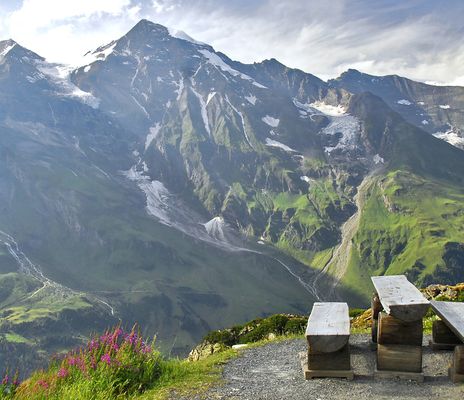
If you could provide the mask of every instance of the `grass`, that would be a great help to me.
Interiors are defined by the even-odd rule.
[[[143,394],[134,397],[140,400],[162,400],[170,398],[174,394],[178,396],[192,394],[199,395],[205,392],[213,386],[219,384],[222,379],[222,366],[229,360],[240,355],[238,351],[230,349],[225,351],[211,355],[205,359],[195,362],[189,362],[185,360],[168,360],[163,364],[161,377],[152,388]]]
[[[379,178],[370,188],[361,216],[359,228],[355,236],[347,272],[342,283],[366,297],[372,292],[368,277],[373,275],[392,274],[406,274],[410,280],[419,286],[425,286],[436,281],[450,284],[459,279],[459,270],[454,271],[444,261],[447,245],[451,243],[462,243],[464,239],[464,214],[461,209],[464,202],[464,191],[460,188],[442,181],[433,181],[405,171],[393,171],[383,178]],[[446,275],[437,275],[437,271],[446,269]]]
[[[283,341],[304,339],[304,331],[307,320],[307,316],[277,314],[267,318],[259,318],[242,325],[238,325],[226,330],[210,332],[203,341],[207,344],[224,344],[218,352],[193,362],[181,359],[164,357],[155,346],[153,341],[149,343],[145,341],[135,327],[127,334],[118,326],[100,336],[96,335],[84,346],[59,357],[54,358],[47,369],[34,372],[30,378],[21,383],[7,372],[0,384],[0,399],[30,399],[34,400],[71,398],[75,400],[82,400],[90,398],[97,400],[109,399],[164,400],[186,396],[203,397],[211,387],[222,384],[222,369],[227,362],[236,357],[240,357],[243,351],[231,348],[232,344],[246,343],[248,349]],[[355,309],[351,308],[349,312],[351,319],[351,334],[370,334],[371,310]],[[462,300],[464,294],[463,285],[458,285],[442,291],[434,298],[443,300],[456,301]],[[423,334],[431,334],[432,324],[438,318],[430,309],[423,321]],[[13,334],[10,339],[21,342],[25,339]]]
[[[20,343],[29,344],[31,345],[35,343],[31,340],[25,337],[15,333],[5,333],[4,336],[7,341],[11,343]]]
[[[316,268],[319,269],[323,269],[330,260],[333,254],[334,250],[334,248],[333,247],[318,252],[314,255],[311,261],[311,266]]]

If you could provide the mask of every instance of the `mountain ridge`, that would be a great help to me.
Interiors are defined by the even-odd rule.
[[[368,274],[406,273],[419,284],[438,277],[444,282],[462,278],[458,265],[462,251],[462,176],[464,151],[430,134],[449,123],[455,136],[460,134],[459,96],[454,100],[416,90],[405,100],[402,91],[387,81],[387,89],[370,92],[366,82],[357,82],[352,92],[341,82],[331,83],[273,60],[252,64],[236,63],[210,46],[172,36],[168,28],[145,20],[138,23],[125,35],[88,53],[83,65],[73,69],[41,59],[0,57],[0,109],[1,151],[0,198],[4,200],[0,229],[11,236],[45,276],[81,294],[53,309],[54,292],[44,287],[40,302],[31,295],[43,284],[27,285],[31,278],[22,276],[5,240],[0,243],[0,275],[14,273],[1,305],[0,333],[27,335],[26,324],[44,326],[43,319],[61,320],[68,312],[100,306],[89,318],[136,320],[147,330],[157,330],[166,351],[184,352],[207,331],[270,313],[303,311],[315,300],[344,298],[354,305],[364,305],[370,290]],[[331,267],[330,260],[345,238],[342,226],[355,215],[359,220],[343,267]],[[370,181],[360,210],[355,197],[366,176]],[[427,130],[411,109],[421,108],[430,120]],[[89,323],[81,329],[69,329],[68,337],[88,336]]]

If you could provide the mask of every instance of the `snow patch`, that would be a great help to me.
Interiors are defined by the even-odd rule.
[[[209,125],[207,112],[206,105],[206,104],[202,96],[198,92],[197,93],[193,87],[190,87],[193,93],[198,99],[200,104],[201,110],[201,114],[205,129],[209,136],[211,136],[211,133]]]
[[[261,88],[267,88],[260,84],[253,79],[249,76],[234,69],[223,61],[218,55],[206,49],[201,49],[197,51],[202,54],[208,61],[209,63],[225,72],[226,72],[235,77],[239,77],[242,79],[249,81],[254,85]]]
[[[42,61],[37,61],[36,64],[37,68],[41,73],[49,78],[52,83],[54,83],[58,90],[57,94],[63,96],[75,98],[81,102],[95,109],[99,107],[100,100],[89,93],[82,90],[72,83],[70,79],[70,74],[74,67],[57,64],[52,64]]]
[[[279,125],[280,121],[279,119],[272,117],[268,115],[267,115],[261,119],[261,120],[269,126],[275,128]]]
[[[376,154],[373,156],[373,160],[375,164],[384,163],[384,159],[378,154]]]
[[[287,152],[297,152],[297,151],[282,143],[269,138],[266,138],[266,142],[264,143],[268,146],[273,147],[277,147]]]
[[[3,57],[7,55],[16,45],[16,43],[12,43],[14,44],[9,45],[4,48],[0,54],[0,56],[4,56]]]
[[[411,105],[413,104],[409,101],[405,99],[401,99],[397,101],[397,104],[409,106],[410,105]]]
[[[251,94],[247,96],[245,96],[245,98],[250,104],[255,105],[256,103],[257,97]]]
[[[300,180],[304,181],[305,182],[310,183],[310,178],[307,176],[300,176]]]
[[[446,104],[447,105],[440,105],[438,106],[442,109],[450,109],[450,105]]]
[[[175,38],[190,42],[191,43],[199,45],[205,45],[205,43],[196,40],[191,37],[183,31],[168,27],[167,28],[170,35],[171,36]]]
[[[154,126],[149,128],[149,133],[146,137],[145,146],[145,151],[150,146],[151,142],[155,139],[159,132],[161,128],[161,124],[160,123],[156,123]]]
[[[321,101],[317,101],[310,104],[309,103],[309,107],[310,107],[317,110],[326,115],[333,116],[339,116],[347,114],[345,108],[341,105],[334,106]]]
[[[133,166],[130,170],[124,172],[124,174],[128,179],[137,182],[138,187],[146,194],[146,208],[148,213],[158,219],[162,223],[166,225],[171,226],[170,218],[168,213],[169,209],[168,205],[171,197],[169,192],[162,182],[154,180],[152,181],[146,176],[145,176]]]
[[[93,51],[89,51],[83,56],[82,61],[79,65],[86,65],[91,64],[97,61],[102,61],[106,60],[107,57],[114,52],[114,49],[117,44],[117,41],[113,41],[108,44],[100,47]]]
[[[204,224],[203,224],[208,234],[209,235],[214,238],[220,240],[224,241],[225,239],[224,230],[225,222],[223,218],[219,216],[217,216],[212,219]]]
[[[447,131],[445,132],[437,132],[432,135],[436,137],[436,138],[441,139],[456,147],[460,148],[464,150],[464,137],[452,127]]]
[[[226,95],[225,99],[234,112],[238,114],[240,117],[242,125],[243,132],[246,140],[252,149],[254,149],[254,147],[251,143],[249,139],[246,127],[244,118],[242,113],[235,108],[230,101],[227,95]]]
[[[322,129],[320,133],[327,135],[334,135],[340,132],[342,136],[338,142],[335,146],[329,146],[325,147],[325,152],[329,154],[333,151],[338,149],[347,150],[351,150],[356,148],[357,144],[357,138],[360,131],[360,126],[359,121],[356,117],[349,115],[343,115],[345,116],[333,117],[329,125]]]
[[[178,101],[180,98],[184,88],[184,85],[183,78],[180,78],[178,82],[174,81],[172,82],[177,86],[177,90],[176,88],[175,92],[177,95],[176,100]],[[170,72],[172,72],[171,70]]]
[[[216,94],[216,92],[210,92],[208,95],[206,103],[206,107],[212,99]]]
[[[423,121],[422,119],[421,123],[424,125],[428,125],[430,123],[428,121],[424,119]]]
[[[143,172],[148,169],[145,163],[139,161],[138,166],[135,165],[127,171],[121,171],[124,176],[130,180],[135,182],[138,187],[145,195],[146,200],[145,207],[148,214],[156,218],[160,223],[171,227],[180,231],[189,236],[212,244],[231,251],[244,250],[242,247],[237,247],[230,239],[227,234],[227,225],[221,216],[216,217],[205,223],[203,218],[185,204],[167,189],[161,181],[153,180]]]
[[[45,78],[45,77],[42,73],[38,72],[39,73],[34,73],[32,76],[28,75],[27,74],[26,78],[30,83],[35,83],[35,82]]]

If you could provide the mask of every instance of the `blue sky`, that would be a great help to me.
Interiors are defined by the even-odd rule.
[[[196,39],[210,44],[234,59],[244,62],[252,62],[274,57],[289,66],[299,68],[325,79],[337,76],[348,68],[357,68],[364,72],[381,75],[394,73],[424,81],[464,85],[464,0],[228,0],[47,0],[0,0],[0,37],[13,39],[53,61],[73,63],[84,53],[123,35],[140,19],[144,18],[184,31]]]

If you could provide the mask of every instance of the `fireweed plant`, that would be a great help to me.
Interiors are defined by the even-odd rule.
[[[17,381],[10,381],[8,377],[0,387],[0,392],[4,397],[8,396],[20,399],[83,398],[96,399],[124,397],[143,392],[157,381],[162,373],[163,361],[161,354],[153,348],[153,343],[144,342],[136,326],[130,332],[126,332],[118,325],[115,329],[106,331],[102,336],[94,336],[86,346],[70,352],[63,357],[53,360],[49,368],[45,371],[36,372],[19,386]]]
[[[3,376],[0,375],[1,378],[0,383],[0,399],[10,399],[14,397],[16,390],[19,385],[18,375],[17,371],[14,375],[9,374],[8,370]]]

